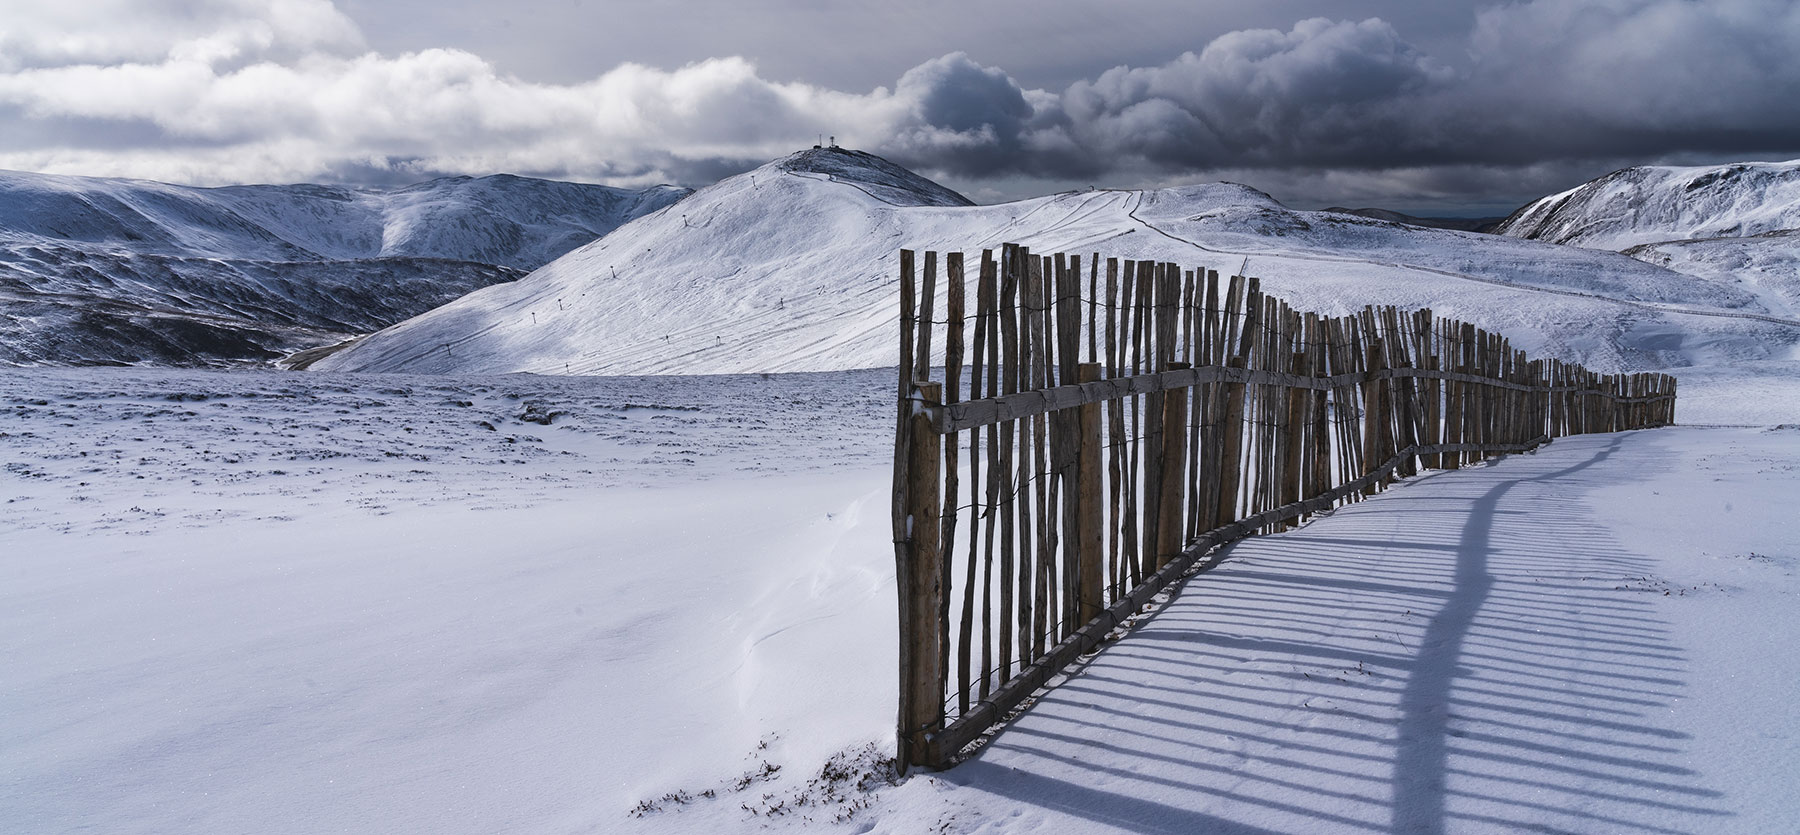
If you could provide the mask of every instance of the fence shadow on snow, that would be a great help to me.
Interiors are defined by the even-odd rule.
[[[1576,441],[1557,455],[1519,458],[1482,478],[1415,483],[1383,501],[1346,509],[1328,526],[1259,541],[1179,596],[1011,726],[990,756],[971,761],[940,778],[1127,830],[1148,832],[1443,831],[1449,830],[1690,832],[1716,830],[1731,813],[1722,793],[1705,787],[1669,714],[1682,700],[1687,658],[1655,615],[1653,561],[1619,549],[1578,496],[1617,483],[1616,476],[1589,477],[1587,469],[1622,453],[1634,467],[1658,466],[1652,446],[1613,436]]]
[[[1086,653],[1219,546],[1255,533],[1279,531],[1428,469],[1452,469],[1547,443],[1552,437],[1664,425],[1674,420],[1675,382],[1664,374],[1604,376],[1558,360],[1531,360],[1498,335],[1424,311],[1369,308],[1346,318],[1303,313],[1262,292],[1256,279],[1145,261],[1071,257],[1041,256],[1010,244],[982,254],[971,296],[962,253],[948,253],[940,288],[937,253],[900,253],[901,326],[893,517],[900,605],[899,765],[947,766],[1059,671]],[[1445,685],[1428,674],[1417,678],[1418,700]],[[1408,760],[1430,761],[1434,752],[1421,748]],[[930,379],[940,345],[942,379]],[[1440,630],[1457,632],[1456,608]]]

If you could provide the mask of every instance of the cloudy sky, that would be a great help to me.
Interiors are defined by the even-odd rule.
[[[704,184],[813,143],[821,133],[908,165],[985,202],[1086,186],[1139,187],[1221,179],[1250,183],[1295,206],[1372,205],[1433,214],[1503,213],[1529,199],[1629,164],[1800,158],[1800,4],[1789,0],[1261,0],[1113,0],[1099,4],[1034,0],[251,0],[0,0],[0,168],[210,184],[316,181],[392,184],[447,174],[513,173],[625,185]]]

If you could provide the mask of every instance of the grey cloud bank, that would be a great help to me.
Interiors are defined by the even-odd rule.
[[[888,86],[857,92],[817,81],[774,81],[745,57],[716,57],[669,68],[623,62],[584,80],[548,83],[508,74],[482,55],[450,47],[376,52],[358,24],[327,0],[101,0],[77,11],[0,1],[0,167],[61,173],[130,176],[203,184],[261,181],[418,179],[439,174],[510,172],[635,186],[656,182],[705,183],[833,134],[989,200],[1085,185],[1130,187],[1223,178],[1249,182],[1294,204],[1379,203],[1406,209],[1489,212],[1629,163],[1800,156],[1800,5],[1772,0],[1557,0],[1477,5],[1450,52],[1439,24],[1430,36],[1438,54],[1408,39],[1405,3],[1393,18],[1304,18],[1287,27],[1232,30],[1158,64],[1114,67],[1054,89],[1035,88],[960,51],[922,60]]]

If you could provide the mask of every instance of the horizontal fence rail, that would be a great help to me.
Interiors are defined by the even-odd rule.
[[[1499,335],[1424,311],[1370,307],[1344,318],[1301,312],[1261,291],[1258,280],[1160,262],[1107,259],[1038,255],[1011,244],[982,252],[971,294],[963,253],[946,253],[940,295],[937,252],[900,251],[900,352],[893,513],[900,626],[899,765],[947,766],[1059,671],[1094,648],[1214,548],[1249,535],[1282,530],[1425,469],[1451,469],[1536,447],[1558,436],[1661,426],[1674,422],[1675,379],[1661,374],[1599,375],[1571,362],[1529,359]],[[934,342],[942,338],[941,379],[932,379]]]

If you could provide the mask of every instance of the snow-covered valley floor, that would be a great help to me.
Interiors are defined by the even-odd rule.
[[[880,778],[894,714],[893,593],[887,507],[892,370],[701,378],[425,377],[88,369],[0,371],[0,820],[17,832],[495,832],[734,831],[841,821],[847,831],[1575,831],[1775,832],[1800,830],[1800,718],[1791,699],[1800,680],[1800,428],[1689,427],[1569,439],[1483,467],[1425,475],[1286,535],[1249,540],[1051,693],[971,763],[894,786]],[[1773,376],[1734,421],[1727,382],[1684,378],[1713,422],[1756,422],[1796,408],[1793,380]]]

